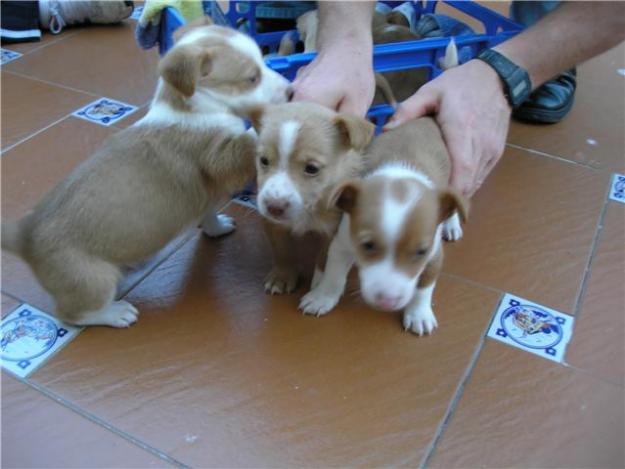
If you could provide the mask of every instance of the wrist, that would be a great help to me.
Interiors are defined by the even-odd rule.
[[[515,63],[504,55],[493,49],[486,49],[477,56],[477,59],[493,70],[497,75],[503,88],[503,92],[506,99],[512,108],[517,108],[527,99],[532,89],[531,81],[528,72],[521,66]]]

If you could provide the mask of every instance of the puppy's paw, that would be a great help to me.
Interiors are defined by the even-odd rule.
[[[224,214],[216,214],[214,217],[211,213],[202,223],[202,230],[208,237],[219,237],[230,233],[235,230],[236,224],[233,218]]]
[[[85,317],[77,321],[76,324],[85,326],[90,325],[97,325],[108,326],[118,328],[126,328],[137,321],[139,313],[137,309],[131,304],[122,300],[113,303],[99,311],[89,313],[85,315]]]
[[[340,295],[329,294],[319,289],[313,289],[302,298],[299,305],[299,309],[305,314],[315,315],[318,317],[326,314],[334,308],[340,299]]]
[[[430,306],[410,311],[408,310],[405,311],[403,317],[403,324],[405,331],[409,330],[420,336],[424,334],[431,334],[438,326],[436,318]]]
[[[293,269],[279,269],[275,268],[270,271],[265,280],[264,287],[266,293],[274,295],[275,294],[283,294],[292,293],[295,289],[297,285],[298,277],[297,271]]]
[[[463,235],[463,232],[458,214],[454,213],[453,215],[443,222],[443,229],[442,227],[443,234],[443,238],[448,241],[456,241],[461,239]]]

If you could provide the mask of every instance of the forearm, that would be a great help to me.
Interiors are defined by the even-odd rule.
[[[625,38],[625,2],[565,2],[559,7],[536,24],[513,38],[495,47],[496,50],[517,64],[528,70],[533,88],[537,87],[562,72],[622,42]]]
[[[372,16],[375,5],[375,1],[318,1],[319,27],[317,38],[317,50],[322,53],[332,48],[341,47],[349,47],[352,52],[364,57],[371,57],[372,51],[372,35],[371,28]]]

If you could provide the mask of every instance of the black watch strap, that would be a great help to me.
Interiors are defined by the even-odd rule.
[[[491,49],[486,49],[476,57],[488,64],[496,71],[503,83],[506,97],[512,108],[517,108],[526,100],[531,91],[531,82],[528,74],[526,70],[518,66],[501,54]]]

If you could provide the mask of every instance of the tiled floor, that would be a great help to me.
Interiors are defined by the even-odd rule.
[[[226,209],[238,219],[238,231],[222,240],[208,240],[195,231],[187,233],[125,280],[120,290],[142,311],[139,323],[128,330],[89,328],[24,381],[2,373],[2,467],[165,467],[181,465],[204,467],[369,466],[496,467],[624,467],[625,373],[625,205],[606,199],[612,172],[625,172],[625,80],[616,70],[625,67],[625,47],[621,46],[581,66],[576,106],[564,122],[549,127],[513,123],[505,156],[476,198],[464,240],[447,248],[445,268],[433,299],[441,327],[432,337],[418,338],[402,331],[398,315],[383,315],[366,308],[355,295],[346,295],[335,312],[321,319],[304,317],[296,311],[303,287],[292,296],[268,297],[261,288],[270,260],[255,211],[233,204]],[[134,44],[132,23],[119,27],[79,28],[36,45],[14,46],[24,56],[2,67],[2,217],[13,218],[26,213],[40,197],[108,137],[144,113],[155,82],[156,53],[140,51]],[[575,316],[577,324],[564,364],[557,364],[483,337],[505,291]],[[52,302],[20,260],[2,254],[2,315],[24,302],[52,312]],[[138,112],[108,128],[67,116],[101,95],[142,107]],[[310,248],[302,241],[300,250],[310,268]]]

